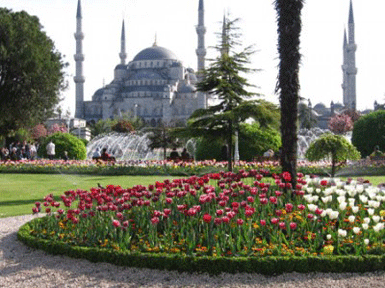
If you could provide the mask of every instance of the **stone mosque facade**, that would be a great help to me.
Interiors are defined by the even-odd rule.
[[[192,68],[184,67],[182,62],[176,57],[174,53],[166,48],[158,46],[156,40],[153,45],[140,51],[130,62],[126,63],[127,56],[126,51],[124,20],[122,24],[120,51],[120,62],[115,68],[113,81],[104,87],[97,90],[92,97],[92,101],[84,101],[84,93],[83,88],[85,79],[82,73],[83,69],[82,64],[84,57],[82,49],[82,41],[84,37],[82,30],[82,21],[81,0],[78,0],[77,15],[77,30],[75,34],[76,44],[76,52],[74,56],[76,64],[76,73],[74,80],[76,87],[76,104],[75,117],[84,119],[88,122],[110,118],[127,112],[134,116],[141,118],[147,125],[156,126],[162,123],[184,123],[196,109],[206,107],[206,95],[196,91],[197,75]],[[203,70],[205,66],[205,58],[206,52],[204,38],[206,30],[204,26],[204,11],[203,0],[199,0],[197,33],[198,37],[198,45],[196,51],[198,62],[198,71]]]

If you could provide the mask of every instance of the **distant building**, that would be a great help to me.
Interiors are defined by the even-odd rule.
[[[356,110],[357,97],[356,94],[356,76],[357,72],[355,56],[357,48],[355,41],[355,25],[354,21],[352,0],[350,0],[350,4],[348,24],[348,34],[344,30],[343,49],[343,66],[342,64],[343,80],[342,86],[343,94],[343,104],[331,102],[330,107],[326,107],[324,103],[319,103],[314,106],[312,110],[316,112],[317,126],[323,129],[327,129],[330,118],[337,114],[340,114],[347,110]]]
[[[196,92],[197,76],[193,69],[184,66],[174,53],[163,47],[158,46],[156,39],[152,47],[145,48],[136,55],[130,63],[126,64],[126,49],[124,20],[122,25],[121,38],[120,64],[115,67],[113,82],[97,90],[92,97],[92,101],[84,101],[83,88],[85,79],[82,73],[82,64],[84,57],[82,50],[82,41],[84,37],[82,30],[82,21],[81,2],[78,0],[77,17],[77,30],[75,34],[76,44],[76,52],[75,56],[76,66],[76,75],[74,79],[76,86],[76,108],[75,117],[91,121],[110,118],[128,112],[133,116],[140,117],[147,125],[155,126],[162,122],[168,123],[173,122],[185,122],[196,109],[206,107],[206,94]],[[197,33],[198,37],[198,46],[196,50],[198,61],[198,71],[204,69],[204,62],[206,51],[204,44],[204,33],[205,35],[203,0],[199,0]]]

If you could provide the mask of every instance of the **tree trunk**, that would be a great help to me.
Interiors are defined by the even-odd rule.
[[[303,0],[276,0],[275,3],[277,13],[278,31],[278,50],[280,59],[279,70],[276,92],[279,92],[281,111],[281,129],[282,147],[281,160],[282,171],[289,172],[292,177],[292,181],[293,187],[296,183],[297,146],[297,129],[298,111],[299,89],[299,81],[298,77],[300,58],[299,50],[301,26],[301,10],[303,6]]]
[[[227,139],[228,145],[228,168],[229,172],[231,172],[233,171],[232,162],[232,151],[233,147],[232,142],[232,134],[233,132],[232,121],[229,121],[229,126],[228,141]]]

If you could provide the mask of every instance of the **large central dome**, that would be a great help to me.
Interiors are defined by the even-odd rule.
[[[152,60],[163,60],[168,59],[177,60],[177,58],[174,53],[167,49],[162,47],[157,46],[153,46],[145,49],[141,51],[137,54],[133,60],[133,61]]]

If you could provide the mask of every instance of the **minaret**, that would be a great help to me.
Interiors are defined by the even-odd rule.
[[[203,0],[199,0],[198,17],[198,26],[197,24],[196,30],[198,37],[198,46],[196,50],[196,52],[198,60],[198,82],[201,78],[201,76],[199,76],[199,72],[203,71],[205,68],[205,58],[206,54],[205,43],[205,37],[206,29],[204,25],[204,5]],[[206,98],[206,94],[204,93],[198,92],[198,108],[206,108],[207,106]]]
[[[222,33],[222,44],[221,54],[228,54],[229,52],[228,37],[227,32],[228,34],[227,27],[227,26],[225,14],[223,16]]]
[[[126,55],[125,32],[125,28],[124,19],[122,23],[121,40],[121,53],[120,51],[119,56],[121,60],[121,64],[125,65],[126,63],[127,53]]]
[[[343,77],[342,86],[341,84],[343,91],[343,102],[344,104],[348,102],[347,99],[347,64],[348,60],[347,55],[347,48],[348,44],[346,32],[346,29],[344,29],[343,49],[343,66],[342,64]]]
[[[350,0],[350,5],[348,25],[348,35],[347,44],[344,43],[344,53],[346,53],[346,61],[343,66],[347,69],[345,70],[346,84],[344,92],[344,103],[343,103],[346,108],[356,110],[356,76],[357,72],[355,56],[357,46],[355,43],[355,26],[354,22],[353,11],[352,0]]]
[[[82,40],[84,39],[84,35],[82,31],[82,21],[81,6],[81,2],[82,1],[78,0],[77,14],[76,19],[77,17],[77,26],[76,33],[74,34],[76,41],[76,53],[74,57],[76,64],[76,77],[75,75],[74,80],[76,87],[76,101],[75,114],[75,118],[84,118],[84,85],[85,79],[83,75],[83,66],[84,56],[82,53]]]

